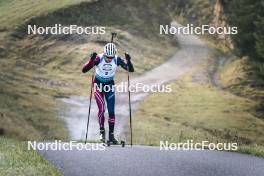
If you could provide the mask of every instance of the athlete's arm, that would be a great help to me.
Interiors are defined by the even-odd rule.
[[[90,69],[94,67],[94,65],[98,65],[100,59],[97,55],[96,53],[92,53],[90,58],[88,62],[84,64],[82,68],[82,72],[85,73],[89,71]]]
[[[130,72],[134,72],[134,68],[129,55],[128,54],[129,57],[126,56],[127,63],[123,62],[125,61],[119,57],[117,59],[117,64],[119,67],[119,65],[124,69],[129,71]]]

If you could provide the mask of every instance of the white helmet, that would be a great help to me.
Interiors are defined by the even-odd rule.
[[[115,44],[111,43],[107,43],[104,47],[104,54],[109,57],[114,57],[116,53],[116,48]]]

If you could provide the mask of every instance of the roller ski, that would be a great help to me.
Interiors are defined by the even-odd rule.
[[[108,145],[106,146],[117,145],[122,145],[120,146],[125,147],[125,141],[121,140],[122,141],[119,141],[115,138],[113,133],[110,133],[109,136],[109,140],[107,140],[106,144]]]

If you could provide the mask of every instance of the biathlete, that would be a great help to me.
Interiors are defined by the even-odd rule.
[[[105,143],[105,131],[104,124],[105,118],[104,114],[105,110],[105,100],[106,102],[109,116],[108,120],[109,130],[109,141],[113,143],[113,144],[117,144],[118,142],[114,135],[115,119],[115,94],[113,84],[114,86],[114,77],[118,66],[120,66],[124,69],[130,72],[134,72],[134,68],[131,62],[131,58],[129,54],[125,53],[125,58],[127,62],[125,63],[123,59],[116,55],[116,48],[115,44],[111,43],[107,43],[104,47],[104,53],[99,54],[95,53],[92,53],[88,62],[83,65],[82,72],[84,73],[88,72],[92,68],[95,66],[95,75],[93,80],[94,92],[95,99],[98,107],[98,118],[100,129],[100,141]],[[107,89],[104,87],[107,86]]]

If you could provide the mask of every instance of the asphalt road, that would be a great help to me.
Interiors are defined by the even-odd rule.
[[[210,151],[206,150],[202,151],[193,151],[174,150],[166,151],[164,150],[160,151],[159,147],[137,146],[122,148],[118,146],[112,146],[105,149],[106,150],[96,151],[76,150],[68,151],[39,151],[43,156],[61,170],[64,175],[69,176],[143,176],[169,176],[173,175],[182,176],[264,176],[264,159],[248,155],[231,152],[215,151]]]

